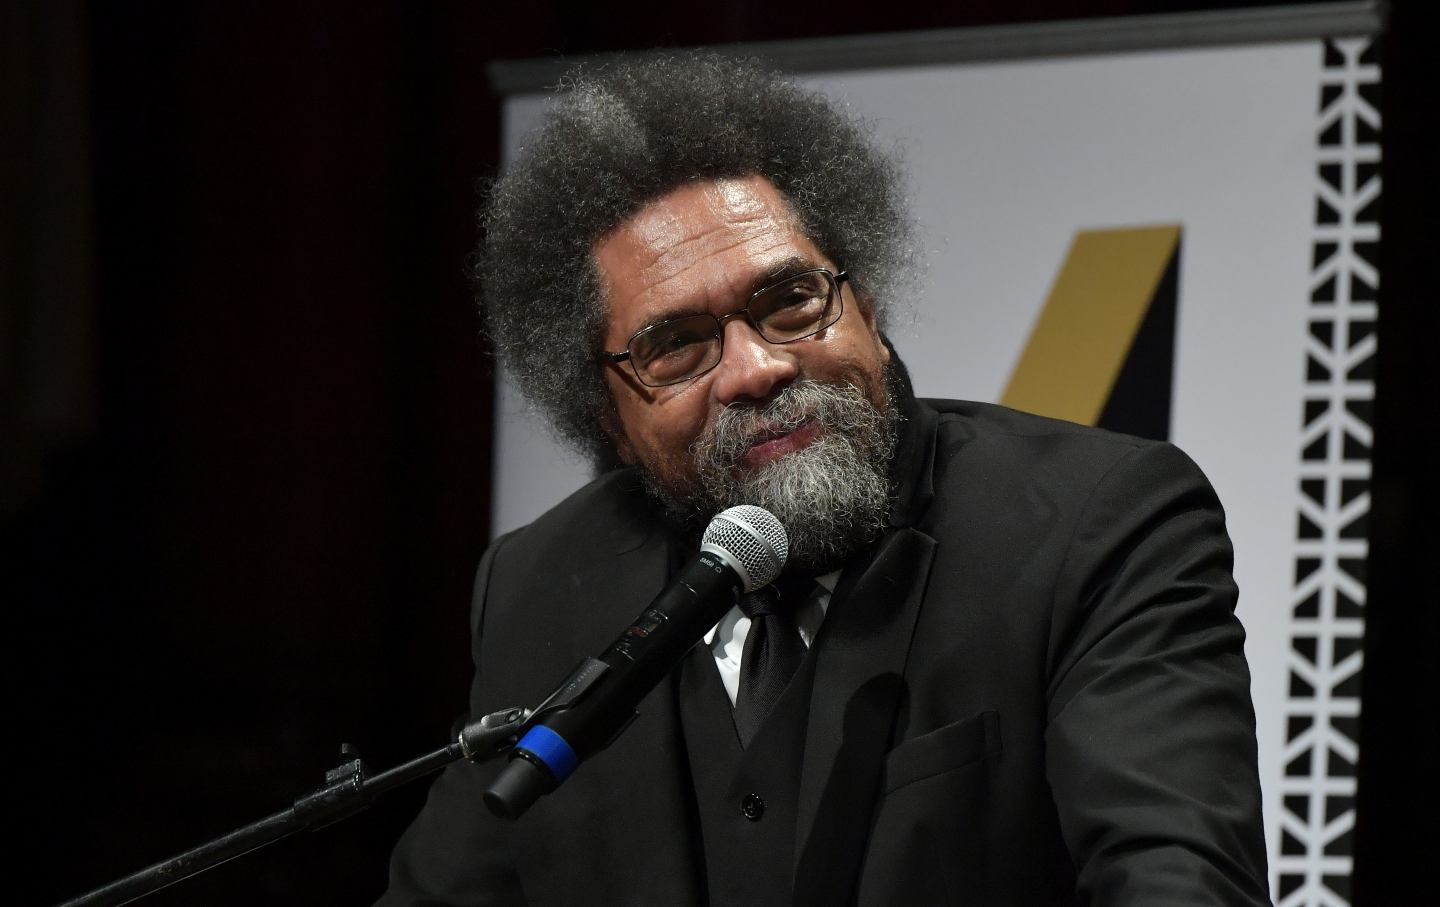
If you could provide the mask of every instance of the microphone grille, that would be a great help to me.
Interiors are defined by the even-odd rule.
[[[788,556],[788,537],[779,520],[767,510],[753,505],[739,505],[727,509],[716,516],[707,527],[702,540],[702,550],[711,550],[726,556],[745,581],[745,591],[750,592],[771,582],[780,574]]]

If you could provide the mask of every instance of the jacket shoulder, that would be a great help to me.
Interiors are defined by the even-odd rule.
[[[968,401],[921,400],[936,416],[932,470],[936,492],[1016,501],[1045,496],[1082,501],[1108,477],[1126,487],[1150,484],[1179,485],[1201,489],[1212,499],[1215,493],[1197,465],[1173,444],[1021,412],[998,405]]]
[[[993,404],[970,401],[925,399],[918,402],[936,413],[936,441],[941,460],[963,452],[970,457],[985,456],[1021,457],[1021,462],[1062,458],[1075,465],[1077,459],[1093,459],[1110,463],[1135,451],[1167,449],[1178,454],[1178,449],[1169,443],[1028,413]],[[1182,453],[1179,458],[1188,462]]]
[[[924,398],[919,403],[935,412],[944,431],[953,436],[978,440],[1001,438],[1066,438],[1083,443],[1113,444],[1130,447],[1164,443],[1095,427],[1029,413],[995,404],[972,401]]]
[[[557,549],[573,551],[591,549],[617,553],[632,549],[644,543],[656,530],[655,510],[635,470],[627,468],[605,473],[581,487],[530,523],[503,536],[507,555],[516,550],[543,552]]]

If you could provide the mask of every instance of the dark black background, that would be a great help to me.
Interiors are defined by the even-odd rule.
[[[476,182],[495,172],[499,105],[485,78],[491,59],[1243,6],[1239,3],[1077,2],[686,4],[657,18],[579,3],[21,3],[0,12],[6,162],[0,208],[0,602],[12,627],[6,635],[10,785],[7,903],[45,903],[78,893],[274,810],[318,783],[347,740],[381,768],[442,744],[464,703],[469,670],[464,632],[471,572],[488,536],[492,378],[463,270],[475,233]],[[1433,820],[1435,585],[1423,572],[1436,551],[1434,448],[1433,281],[1421,284],[1440,233],[1426,200],[1425,85],[1435,74],[1415,4],[1401,5],[1385,48],[1385,197],[1374,520],[1362,752],[1356,903],[1404,903],[1422,889],[1424,824]],[[158,904],[343,904],[368,902],[383,888],[387,850],[423,797],[423,786],[390,796],[367,815],[236,861],[146,901]]]

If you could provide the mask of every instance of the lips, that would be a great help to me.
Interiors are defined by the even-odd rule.
[[[820,435],[822,428],[818,422],[806,421],[794,429],[786,431],[764,433],[757,438],[740,458],[740,465],[750,468],[755,468],[802,449],[810,444]]]

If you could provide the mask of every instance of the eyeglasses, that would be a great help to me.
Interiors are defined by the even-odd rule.
[[[840,284],[850,278],[846,272],[833,273],[826,269],[810,269],[753,293],[744,308],[725,315],[698,314],[667,320],[643,329],[631,337],[624,352],[599,351],[600,360],[615,363],[628,361],[642,385],[662,387],[696,378],[715,367],[723,356],[723,325],[730,320],[743,315],[765,341],[774,344],[785,344],[812,336],[835,324],[844,312]]]

